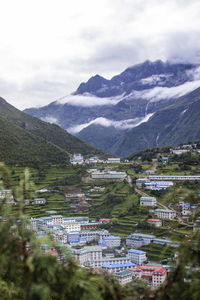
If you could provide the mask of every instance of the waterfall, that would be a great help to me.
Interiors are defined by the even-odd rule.
[[[158,140],[160,136],[159,133],[156,138],[156,144],[158,147]]]
[[[148,111],[148,107],[150,103],[150,101],[148,102],[147,103],[145,110],[145,118],[147,115]]]

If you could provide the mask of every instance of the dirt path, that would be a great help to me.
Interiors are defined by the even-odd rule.
[[[158,166],[158,162],[155,162],[152,167],[152,170],[155,171],[157,170]]]

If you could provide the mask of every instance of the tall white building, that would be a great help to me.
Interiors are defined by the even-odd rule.
[[[61,225],[63,222],[63,216],[61,215],[53,215],[51,216],[52,222],[52,224],[55,225]]]
[[[172,210],[162,209],[155,209],[155,213],[158,217],[162,219],[166,219],[171,220],[175,218],[176,214],[176,212]]]
[[[106,162],[109,163],[120,163],[120,158],[108,158]]]
[[[79,223],[67,223],[62,226],[64,227],[66,232],[73,232],[80,231],[81,229],[81,224]]]
[[[106,170],[108,171],[102,171],[102,172],[100,171],[92,172],[91,176],[93,180],[94,179],[123,179],[127,176],[125,172],[121,172]]]
[[[131,262],[132,262],[139,265],[143,264],[143,262],[145,262],[147,260],[146,253],[145,251],[138,250],[134,249],[130,249],[128,252],[128,256],[131,260]]]
[[[157,201],[155,197],[141,197],[140,200],[140,205],[153,206],[157,206]]]
[[[102,241],[100,242],[104,244],[109,248],[116,248],[120,246],[121,242],[121,238],[118,236],[106,236],[108,237],[104,237]]]

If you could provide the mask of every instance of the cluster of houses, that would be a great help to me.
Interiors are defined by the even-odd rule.
[[[88,200],[92,200],[88,197],[87,197],[88,195],[84,193],[81,189],[77,188],[73,188],[75,189],[67,190],[65,192],[65,202],[69,202],[70,207],[74,209],[78,212],[87,212],[89,209],[91,205],[86,201]]]
[[[155,214],[158,218],[162,219],[173,220],[176,216],[176,212],[175,210],[165,209],[160,209],[156,208],[156,209],[149,211]],[[144,197],[140,197],[140,206],[144,206],[142,205],[153,207],[157,207],[157,199],[154,197],[146,196]],[[163,226],[162,225],[162,221],[158,219],[149,219],[148,221],[149,224],[154,225],[157,227]],[[149,221],[150,220],[157,220],[155,221]]]
[[[70,160],[71,164],[74,165],[92,164],[111,164],[115,163],[117,164],[121,163],[121,159],[119,158],[109,158],[106,160],[99,159],[99,157],[95,156],[93,156],[89,158],[84,158],[82,154],[78,153],[79,154],[74,154],[72,158]],[[128,162],[127,159],[126,162]]]
[[[198,207],[195,205],[191,205],[190,203],[186,203],[183,201],[179,201],[179,206],[181,210],[181,216],[185,216],[194,215],[194,213]]]
[[[6,199],[6,203],[10,205],[16,205],[18,200],[20,199],[14,199],[13,194],[12,196],[12,191],[9,189],[3,189],[1,190],[0,191],[0,200],[2,200]],[[45,205],[46,201],[46,199],[44,198],[36,198],[33,200],[25,199],[24,202],[25,205]]]
[[[198,175],[148,175],[148,178],[140,178],[136,179],[136,186],[140,188],[143,188],[153,190],[161,190],[166,189],[172,186],[174,181],[198,181],[200,180],[200,176]]]
[[[149,178],[140,178],[136,179],[136,186],[140,188],[143,188],[151,190],[161,190],[169,188],[171,186],[173,186],[173,182],[171,181],[155,180],[150,180],[150,176],[154,176],[153,175],[149,175]]]
[[[149,245],[150,243],[164,245],[169,245],[174,247],[178,247],[179,245],[178,243],[174,243],[174,242],[168,239],[164,239],[157,238],[153,235],[147,234],[138,233],[134,233],[128,236],[127,235],[126,241],[126,245],[132,248],[136,248],[136,249],[146,245]]]
[[[149,180],[153,180],[166,181],[172,180],[170,181],[191,181],[200,180],[200,176],[198,175],[149,175]]]
[[[100,268],[115,275],[122,284],[128,283],[134,278],[140,278],[146,280],[153,288],[163,283],[167,274],[167,269],[163,266],[158,267],[154,266],[149,267],[146,252],[138,249],[143,246],[151,243],[155,243],[163,245],[177,246],[178,245],[167,239],[159,239],[152,235],[138,233],[134,233],[126,237],[126,248],[120,237],[111,235],[108,230],[101,229],[101,224],[109,223],[111,219],[101,219],[97,222],[90,222],[88,217],[64,217],[61,215],[49,215],[51,216],[30,219],[30,225],[36,233],[37,238],[40,238],[50,232],[56,242],[69,248],[75,259],[80,265],[82,267],[98,269]],[[56,251],[46,244],[42,245],[42,249],[56,256]],[[149,222],[153,221],[149,218]]]

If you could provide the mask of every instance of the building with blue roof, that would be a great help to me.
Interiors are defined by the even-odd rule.
[[[134,267],[137,265],[131,262],[125,262],[127,263],[117,264],[104,264],[102,265],[102,269],[103,269],[109,272],[114,273],[125,270],[129,268]]]
[[[129,235],[126,239],[126,245],[131,247],[132,248],[138,248],[144,245],[149,245],[155,237],[154,235],[145,234],[141,233],[136,233]]]
[[[136,264],[141,265],[147,260],[146,253],[145,251],[133,249],[129,249],[131,250],[128,250],[128,257],[132,260],[130,261]]]
[[[109,248],[115,248],[120,247],[121,243],[121,238],[118,236],[105,236],[101,242],[102,243],[108,247]]]

